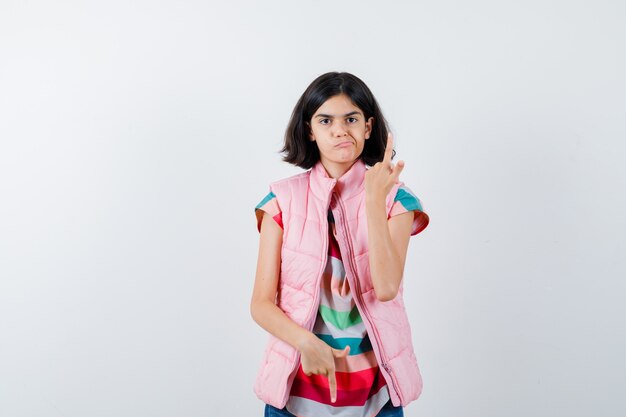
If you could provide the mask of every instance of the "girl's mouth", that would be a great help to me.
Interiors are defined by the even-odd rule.
[[[336,145],[334,147],[341,148],[352,146],[352,142],[348,141],[344,141],[346,142],[342,142]]]

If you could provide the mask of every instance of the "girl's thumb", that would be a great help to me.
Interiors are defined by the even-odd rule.
[[[403,169],[405,165],[404,161],[400,160],[401,161],[398,161],[394,168],[393,176],[397,182],[399,176]]]
[[[344,357],[348,355],[350,350],[350,346],[348,345],[342,350],[333,349],[333,354],[336,358],[340,358]]]

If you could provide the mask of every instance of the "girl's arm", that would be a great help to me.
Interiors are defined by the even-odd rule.
[[[308,375],[315,374],[328,376],[331,401],[336,402],[336,392],[335,359],[347,356],[349,352],[349,347],[343,350],[338,350],[331,347],[312,333],[300,326],[288,317],[275,303],[280,273],[280,269],[282,238],[282,230],[269,214],[265,213],[262,222],[258,262],[254,287],[250,308],[252,317],[260,326],[273,335],[289,344],[300,352],[303,371]]]
[[[250,309],[253,319],[263,328],[270,333],[296,348],[308,337],[311,333],[294,322],[275,304],[280,272],[282,237],[282,229],[266,212],[261,225],[259,250],[256,275]]]
[[[371,277],[377,298],[381,301],[388,301],[394,299],[398,292],[402,278],[414,215],[412,211],[394,216],[387,220],[386,208],[384,198],[378,200],[367,198],[366,203],[368,230],[369,260]]]
[[[391,162],[393,147],[393,138],[389,132],[383,160],[377,163],[368,170],[365,175],[366,201],[366,209],[368,229],[369,263],[372,282],[377,298],[381,301],[389,301],[396,297],[401,283],[414,214],[413,211],[394,216],[387,220],[387,216],[385,203],[386,197],[398,180],[400,173],[404,167],[404,162],[400,161],[394,166]]]

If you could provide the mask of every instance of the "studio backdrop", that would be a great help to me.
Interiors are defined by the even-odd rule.
[[[421,397],[404,409],[407,417],[625,416],[626,410],[625,254],[626,6],[622,1],[446,1],[431,2],[143,1],[0,1],[0,417],[139,417],[261,416],[264,404],[251,391],[268,335],[252,320],[249,310],[259,245],[254,208],[267,193],[270,182],[303,171],[280,160],[284,131],[298,97],[315,77],[330,70],[355,73],[373,90],[394,134],[397,156],[407,164],[400,177],[420,199],[431,220],[427,229],[411,238],[404,275],[404,295],[424,386]]]

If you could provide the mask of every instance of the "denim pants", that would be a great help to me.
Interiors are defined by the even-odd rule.
[[[403,410],[402,406],[394,407],[392,404],[389,400],[375,417],[404,417]],[[274,407],[268,404],[266,404],[264,417],[297,417],[292,414],[285,409],[287,408],[279,409]]]

